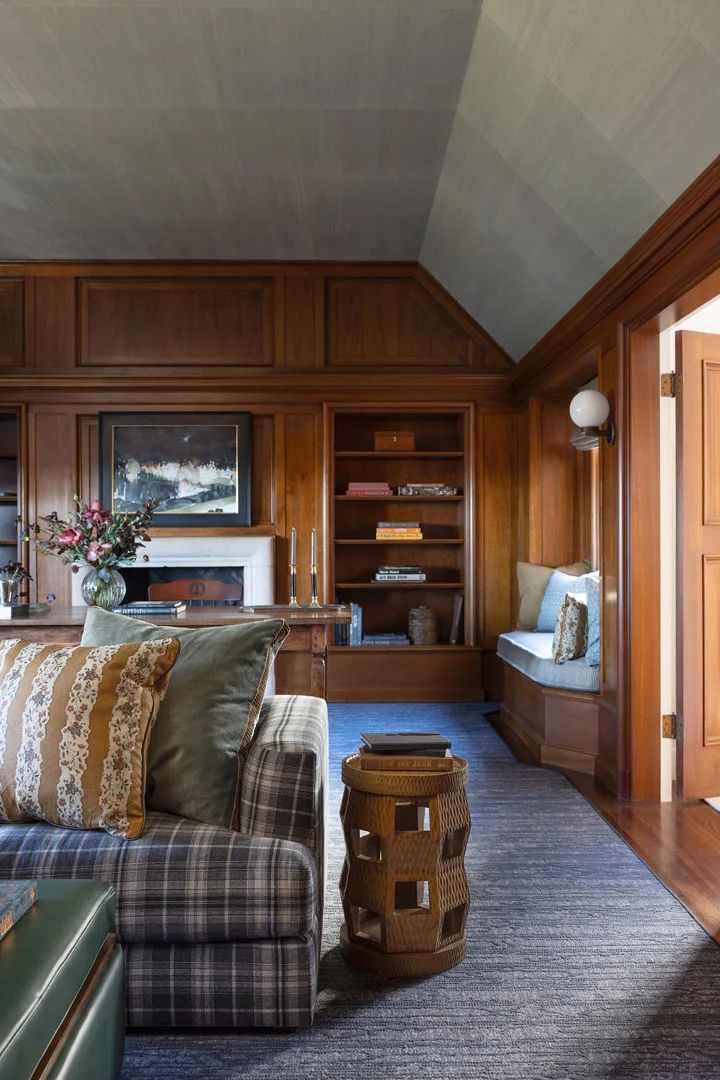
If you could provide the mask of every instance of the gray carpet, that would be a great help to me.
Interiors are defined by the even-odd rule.
[[[129,1036],[123,1080],[279,1078],[286,1080],[393,1080],[577,1080],[588,1077],[716,1080],[720,1075],[720,950],[682,907],[560,774],[518,764],[475,705],[383,706],[331,706],[331,842],[325,942],[316,1026],[293,1035],[263,1032],[139,1034]],[[469,954],[461,966],[445,974],[414,982],[389,982],[349,970],[336,947],[341,916],[337,886],[344,845],[338,819],[340,757],[357,747],[360,731],[397,728],[439,730],[451,736],[455,750],[471,760],[469,794],[474,825],[466,858],[473,896],[468,926]]]

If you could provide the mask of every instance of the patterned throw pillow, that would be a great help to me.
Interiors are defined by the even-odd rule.
[[[576,594],[568,593],[565,597],[558,617],[553,639],[552,653],[554,662],[559,664],[582,657],[585,653],[587,640],[587,604],[585,594]]]
[[[0,642],[0,822],[42,820],[57,825],[82,829],[100,829],[133,840],[142,834],[145,817],[144,796],[148,737],[180,648],[177,638],[167,637],[153,642],[99,647],[31,643],[16,638]]]

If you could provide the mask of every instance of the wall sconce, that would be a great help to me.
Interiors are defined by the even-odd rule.
[[[582,431],[571,436],[571,441],[578,450],[588,450],[598,445],[600,438],[605,438],[611,447],[615,442],[615,428],[613,422],[608,419],[610,412],[610,403],[602,393],[593,389],[586,389],[577,393],[571,401],[569,410],[572,421]]]

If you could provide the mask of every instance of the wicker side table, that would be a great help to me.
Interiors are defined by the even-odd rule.
[[[467,762],[455,756],[453,770],[441,773],[384,772],[361,769],[358,754],[343,760],[342,773],[345,788],[340,811],[346,842],[346,857],[340,883],[345,920],[341,932],[341,948],[347,959],[364,969],[391,976],[420,976],[442,971],[462,961],[466,951],[465,927],[469,901],[469,887],[463,862],[471,823],[465,791]]]

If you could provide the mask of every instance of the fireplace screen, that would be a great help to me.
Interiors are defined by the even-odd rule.
[[[220,605],[225,606],[242,606],[244,601],[243,567],[203,567],[195,566],[151,567],[136,566],[122,570],[127,584],[126,602],[131,602],[152,599],[175,599],[185,601],[188,606]],[[161,586],[157,591],[152,587]]]

